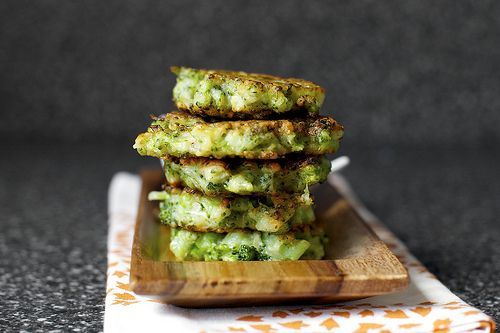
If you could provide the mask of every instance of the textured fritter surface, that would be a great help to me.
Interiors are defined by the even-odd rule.
[[[173,227],[171,236],[170,249],[174,254],[177,260],[216,261],[220,260],[225,261],[291,260],[306,259],[321,259],[324,255],[324,250],[327,240],[321,229],[307,229],[294,234],[293,233],[278,235],[255,231],[245,231],[239,230],[223,234],[217,233],[204,233],[189,231]]]
[[[290,112],[311,115],[317,114],[324,101],[325,93],[323,88],[311,82],[293,78],[282,78],[269,75],[219,70],[206,70],[181,67],[172,67],[172,71],[177,75],[177,82],[173,92],[174,100],[178,108],[195,114],[214,117],[250,119],[258,119]]]
[[[262,197],[236,197],[228,198],[207,196],[188,189],[168,188],[164,191],[158,192],[150,192],[149,200],[160,200],[160,221],[173,227],[180,227],[195,231],[205,232],[209,231],[216,232],[225,232],[240,228],[244,228],[273,233],[285,233],[292,227],[310,223],[314,221],[313,202],[308,193],[292,196],[285,195]]]
[[[287,154],[297,152],[313,155],[317,155],[335,152],[338,148],[340,140],[343,134],[343,127],[330,117],[315,117],[302,119],[282,120],[257,120],[209,122],[200,117],[194,116],[181,112],[171,112],[154,120],[148,131],[139,135],[136,139],[134,147],[142,155],[157,157],[164,157],[168,155],[179,157],[185,157],[192,156],[222,158],[229,157],[241,157],[249,159],[275,159]]]
[[[331,168],[330,161],[323,156],[315,157],[297,157],[267,161],[261,160],[228,159],[222,160],[203,158],[164,158],[164,169],[167,183],[173,186],[188,187],[209,195],[230,195],[235,194],[242,195],[291,193],[302,192],[310,185],[325,181]]]

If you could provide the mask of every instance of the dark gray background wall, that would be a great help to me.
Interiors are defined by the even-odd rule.
[[[169,110],[174,77],[169,73],[169,65],[180,65],[247,70],[307,78],[324,86],[328,93],[323,112],[337,117],[346,127],[346,143],[393,143],[455,145],[495,145],[500,139],[500,2],[489,1],[184,1],[0,1],[0,135],[9,139],[92,141],[98,139],[129,141],[148,125],[148,114],[158,114]]]

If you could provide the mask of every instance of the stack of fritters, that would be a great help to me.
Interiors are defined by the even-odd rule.
[[[325,237],[320,226],[315,223],[313,200],[308,191],[310,185],[324,181],[330,170],[330,162],[323,154],[336,152],[344,129],[334,119],[317,115],[324,99],[324,90],[319,85],[303,80],[281,78],[267,75],[173,67],[173,71],[178,77],[173,93],[178,110],[156,118],[148,130],[137,137],[134,147],[142,155],[154,156],[163,160],[166,182],[164,191],[150,193],[149,200],[160,200],[160,221],[173,227],[170,248],[178,260],[223,260],[227,261],[321,259],[324,255]]]

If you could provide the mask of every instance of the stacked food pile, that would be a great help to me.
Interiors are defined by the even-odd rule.
[[[173,67],[173,71],[177,76],[177,83],[173,91],[174,100],[179,110],[155,118],[148,130],[137,137],[134,147],[142,155],[157,157],[163,160],[166,183],[163,191],[150,193],[149,200],[160,200],[159,220],[172,227],[170,248],[178,260],[221,260],[228,261],[322,259],[326,240],[321,227],[315,221],[312,198],[309,194],[309,185],[324,181],[330,170],[330,162],[323,154],[336,152],[344,129],[332,118],[319,116],[318,112],[324,100],[324,90],[320,86],[304,80],[279,78],[267,75]]]

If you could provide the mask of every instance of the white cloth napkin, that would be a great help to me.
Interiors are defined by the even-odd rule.
[[[358,200],[343,177],[337,174],[332,174],[329,179],[329,183],[334,186],[351,202],[379,236],[400,259],[409,271],[411,282],[407,289],[399,293],[369,298],[352,302],[322,306],[284,306],[211,309],[186,309],[164,304],[154,299],[136,295],[129,288],[129,268],[134,226],[139,198],[141,182],[138,176],[126,173],[119,173],[114,176],[109,189],[109,216],[107,294],[105,302],[105,312],[104,327],[106,333],[147,332],[327,332],[493,332],[495,324],[490,317],[459,299],[442,284],[415,258],[410,254],[403,244],[370,213]]]

